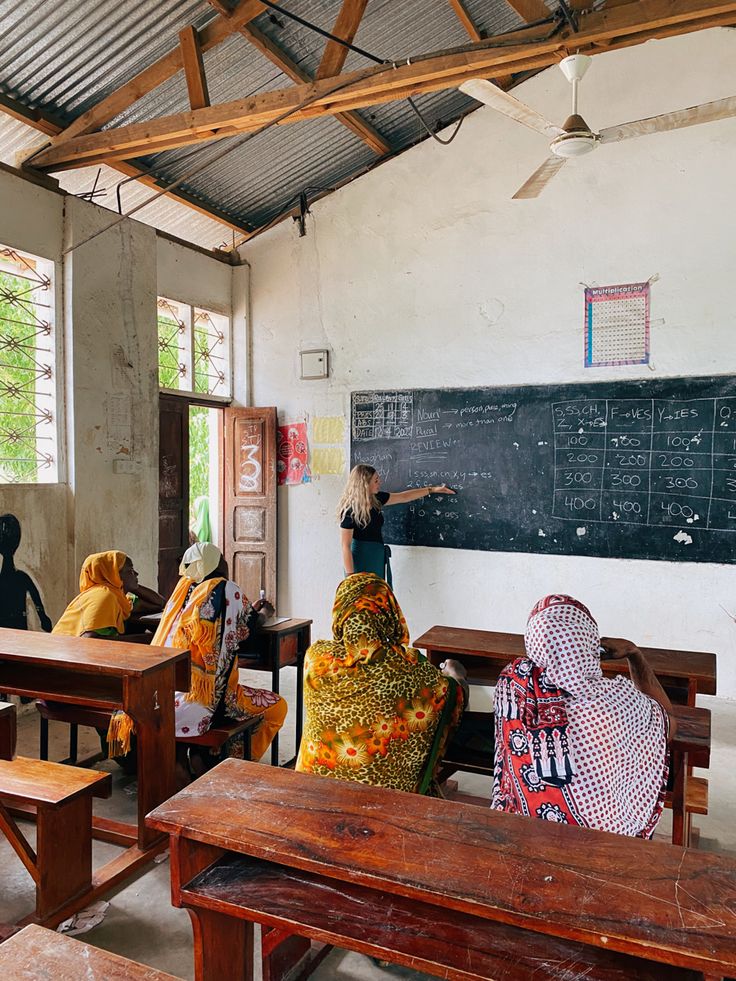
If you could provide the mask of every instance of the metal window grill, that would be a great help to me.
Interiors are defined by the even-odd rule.
[[[0,483],[47,483],[57,481],[56,362],[56,345],[54,333],[54,301],[52,285],[52,264],[0,245]]]
[[[228,352],[227,319],[202,309],[196,309],[194,315],[194,369],[195,391],[202,394],[227,396],[229,392],[229,361]]]
[[[163,298],[158,298],[158,356],[159,384],[162,389],[189,390],[191,386],[189,379],[189,368],[186,357],[189,329],[186,306]]]
[[[203,396],[230,397],[231,387],[229,320],[226,316],[168,299],[158,298],[158,363],[160,388]]]

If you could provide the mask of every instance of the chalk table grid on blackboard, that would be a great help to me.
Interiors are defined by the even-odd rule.
[[[677,378],[555,386],[357,392],[352,394],[351,461],[375,465],[387,490],[446,483],[459,492],[455,497],[433,497],[386,511],[385,539],[392,543],[475,549],[708,562],[731,562],[736,540],[736,380],[729,375],[704,378]]]

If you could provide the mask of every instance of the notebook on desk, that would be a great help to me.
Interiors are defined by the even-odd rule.
[[[271,627],[285,622],[291,618],[287,617],[280,617],[274,616],[267,619],[262,623],[261,627]]]

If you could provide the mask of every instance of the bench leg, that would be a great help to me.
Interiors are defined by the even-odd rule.
[[[307,960],[311,949],[311,941],[307,938],[290,933],[287,929],[262,927],[262,981],[283,981],[287,976],[292,976],[297,965],[304,961],[304,970],[300,972],[299,979],[308,977],[317,966],[322,957],[311,962]],[[326,953],[333,949],[329,946]]]
[[[41,760],[48,761],[49,741],[49,724],[47,719],[40,715],[39,748],[39,756]]]
[[[78,726],[75,722],[70,725],[69,740],[69,762],[73,765],[77,763],[78,753]]]
[[[92,800],[90,794],[84,794],[54,809],[39,806],[37,817],[37,865],[39,877],[36,892],[36,911],[40,920],[44,920],[66,903],[91,887],[92,871]]]
[[[252,923],[205,909],[188,909],[192,924],[194,940],[195,981],[254,981],[254,939]]]

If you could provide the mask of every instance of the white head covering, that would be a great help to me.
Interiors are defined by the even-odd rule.
[[[184,554],[179,569],[179,575],[200,583],[217,568],[223,555],[216,546],[208,542],[196,542]]]

